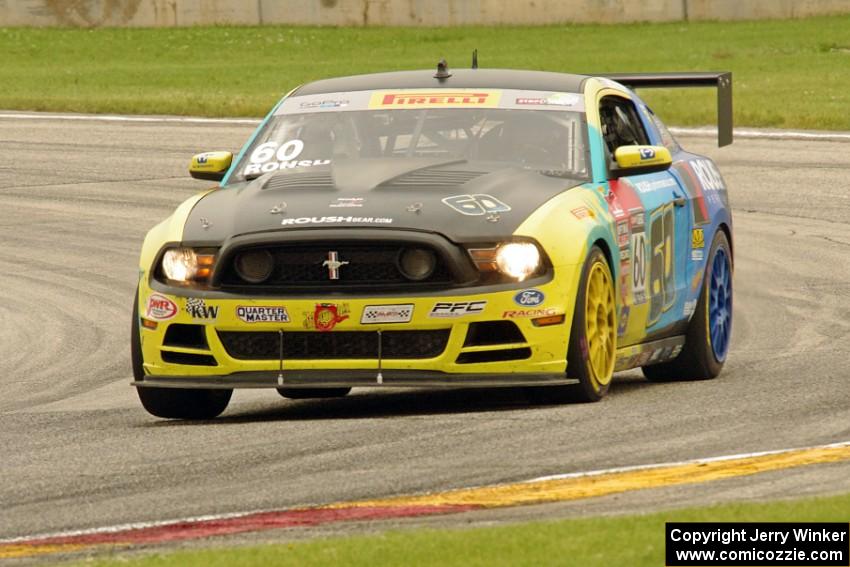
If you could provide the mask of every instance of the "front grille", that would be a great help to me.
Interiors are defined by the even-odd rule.
[[[531,357],[531,349],[527,347],[520,348],[485,351],[480,351],[461,353],[456,360],[456,364],[466,364],[509,361],[514,360],[523,360]]]
[[[208,350],[208,346],[205,333],[205,328],[203,325],[183,324],[170,324],[166,332],[163,342],[164,346],[182,347]]]
[[[249,284],[240,278],[232,264],[226,266],[221,282],[223,286],[250,286],[254,288],[287,288],[300,287],[337,289],[359,287],[411,285],[428,286],[452,283],[452,277],[446,262],[437,251],[437,264],[431,275],[420,281],[411,281],[402,274],[398,266],[399,255],[407,247],[403,244],[384,243],[368,244],[341,244],[337,242],[317,245],[313,244],[275,245],[262,248],[271,252],[274,262],[274,268],[271,276],[261,284]],[[330,251],[337,251],[339,261],[349,262],[338,269],[339,279],[332,280],[326,262]]]
[[[167,363],[187,365],[204,366],[216,366],[217,364],[216,360],[213,356],[200,354],[177,352],[162,350],[161,353],[162,360]]]
[[[466,338],[463,347],[477,346],[484,346],[514,343],[525,343],[525,338],[515,323],[511,321],[488,321],[484,322],[474,322],[469,325]]]
[[[283,332],[283,359],[378,359],[378,333],[366,331],[334,331],[330,332]],[[381,358],[390,359],[420,359],[438,357],[445,349],[449,338],[450,329],[419,331],[382,331]],[[242,360],[278,360],[280,356],[280,337],[278,332],[246,332],[218,331],[219,338],[230,357]]]

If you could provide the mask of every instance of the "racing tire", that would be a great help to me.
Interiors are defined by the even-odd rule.
[[[137,286],[135,293],[135,297],[133,305],[133,311],[131,329],[131,364],[134,378],[137,382],[144,377],[143,362],[141,351],[138,304],[138,298],[139,290]]]
[[[706,266],[703,284],[695,311],[687,330],[685,344],[680,354],[672,361],[643,367],[642,372],[650,382],[663,382],[712,379],[719,375],[727,357],[731,335],[733,290],[732,283],[732,257],[728,240],[723,230],[718,229],[714,237]]]
[[[137,392],[144,408],[152,415],[163,418],[201,420],[212,419],[220,415],[226,408],[232,396],[232,389],[192,389],[141,387],[137,387]]]
[[[156,417],[178,419],[212,419],[221,414],[226,408],[232,395],[232,390],[198,390],[167,388],[143,387],[136,387],[138,395],[145,410]],[[134,302],[131,330],[131,360],[134,379],[138,381],[143,380],[144,376],[139,323],[138,302],[138,287]]]
[[[335,398],[343,397],[350,393],[351,388],[340,388],[278,388],[277,391],[282,397],[289,399]]]
[[[612,379],[616,354],[617,322],[615,286],[614,279],[605,254],[595,244],[591,249],[582,270],[571,327],[567,358],[567,377],[579,380],[577,384],[536,388],[530,391],[533,400],[545,403],[563,403],[568,401],[595,402],[603,398],[608,392]]]

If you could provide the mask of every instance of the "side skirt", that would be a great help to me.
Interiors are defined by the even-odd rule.
[[[622,348],[616,351],[615,372],[669,361],[677,357],[685,344],[685,334]]]

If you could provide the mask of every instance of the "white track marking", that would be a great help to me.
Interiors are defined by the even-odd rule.
[[[241,118],[217,118],[166,116],[107,115],[89,114],[66,114],[11,112],[0,112],[0,119],[23,120],[93,121],[110,122],[165,123],[255,125],[260,123],[261,119]],[[775,139],[825,141],[850,141],[850,132],[810,131],[775,129],[737,128],[734,132],[734,136],[739,138],[766,139]],[[692,136],[707,136],[716,137],[718,131],[713,127],[669,127],[670,131],[675,135]]]
[[[160,527],[185,523],[194,523],[208,521],[216,521],[237,518],[265,512],[272,512],[276,510],[256,510],[254,511],[209,515],[167,520],[121,524],[92,528],[23,536],[5,539],[0,539],[0,544],[11,544],[23,541],[47,539],[88,535],[113,533],[126,531]]]
[[[598,470],[594,471],[545,476],[525,481],[520,481],[519,484],[532,483],[555,480],[612,474],[642,470],[710,463],[724,461],[790,453],[811,450],[850,447],[850,441],[807,447],[738,454],[673,462],[631,466]]]
[[[612,468],[583,472],[545,476],[519,482],[490,485],[486,486],[500,486],[506,484],[523,484],[582,477],[597,476],[642,470],[682,466],[789,453],[811,450],[837,448],[850,446],[850,441],[829,444],[759,452],[737,454],[680,461]],[[79,530],[68,531],[22,536],[0,540],[0,544],[10,544],[23,541],[97,534],[111,533],[180,524],[223,520],[243,517],[260,513],[286,511],[286,509],[278,510],[259,510],[222,514],[208,515],[176,519],[147,522],[139,522]],[[305,506],[291,508],[291,510],[307,507]]]
[[[223,124],[236,125],[256,125],[260,123],[259,119],[185,117],[173,116],[158,117],[154,116],[97,115],[75,114],[7,113],[0,113],[0,119],[37,120],[82,121],[121,122],[152,123]]]
[[[738,128],[734,130],[734,138],[799,140],[808,141],[850,141],[850,132],[838,132],[822,131],[824,132],[775,129]],[[717,130],[713,127],[669,127],[670,132],[675,135],[717,137]]]

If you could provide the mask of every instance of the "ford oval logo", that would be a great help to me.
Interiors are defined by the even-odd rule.
[[[514,297],[514,302],[520,306],[536,306],[542,304],[545,299],[545,295],[542,291],[535,289],[529,289],[518,292]]]

